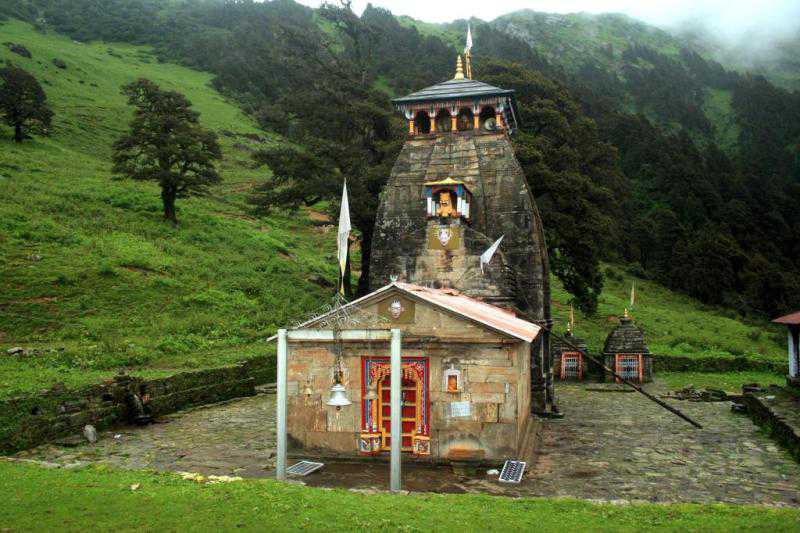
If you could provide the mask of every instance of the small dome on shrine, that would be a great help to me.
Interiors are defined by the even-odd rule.
[[[551,343],[551,350],[555,353],[571,352],[576,350],[576,348],[581,352],[586,353],[588,349],[585,339],[574,336],[571,332],[567,332],[563,337],[553,336]]]
[[[628,316],[624,316],[620,318],[620,324],[613,330],[609,334],[606,340],[604,350],[604,355],[627,354],[649,354],[649,350],[645,342],[645,336],[643,331],[633,323],[633,320]]]

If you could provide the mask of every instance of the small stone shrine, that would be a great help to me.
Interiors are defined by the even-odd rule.
[[[551,349],[553,356],[553,361],[554,377],[556,381],[584,381],[590,377],[590,362],[586,356],[587,352],[587,346],[586,341],[573,335],[572,331],[568,331],[564,337],[565,342],[557,337],[553,338],[551,342]]]
[[[651,382],[653,374],[652,358],[645,342],[644,332],[634,324],[626,309],[624,315],[620,319],[620,324],[611,331],[606,339],[603,352],[605,365],[624,378],[637,383]],[[617,379],[608,374],[605,379],[612,381]]]
[[[395,281],[362,298],[301,325],[300,329],[330,329],[334,323],[340,340],[293,341],[288,344],[287,387],[288,408],[287,427],[290,452],[302,455],[313,453],[315,457],[344,457],[356,455],[388,455],[391,443],[390,365],[388,341],[345,341],[347,330],[400,328],[402,332],[402,453],[419,460],[469,461],[498,460],[525,455],[526,432],[532,431],[530,408],[530,350],[541,328],[501,309],[450,289],[435,289]]]

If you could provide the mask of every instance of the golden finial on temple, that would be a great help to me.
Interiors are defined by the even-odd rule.
[[[458,55],[457,57],[456,72],[454,78],[456,80],[461,80],[465,78],[463,68],[462,62],[461,55]]]

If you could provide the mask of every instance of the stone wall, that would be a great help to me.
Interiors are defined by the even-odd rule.
[[[514,154],[510,140],[505,133],[460,132],[408,140],[398,157],[383,193],[376,220],[370,269],[370,287],[374,290],[388,283],[392,276],[399,276],[399,280],[424,285],[441,280],[444,266],[440,257],[447,253],[430,253],[426,248],[427,222],[424,183],[450,177],[463,182],[473,192],[472,221],[463,237],[468,257],[477,256],[501,235],[505,236],[499,254],[513,274],[513,280],[491,279],[488,285],[476,262],[467,259],[462,266],[451,261],[457,268],[475,270],[474,275],[461,276],[455,288],[465,293],[502,306],[512,304],[536,320],[550,318],[550,297],[547,252],[540,215],[523,172]]]
[[[459,457],[477,460],[510,457],[517,453],[529,411],[529,345],[525,343],[503,344],[450,344],[419,342],[403,342],[403,357],[428,357],[430,367],[430,423],[431,453],[430,460],[446,459],[457,452]],[[332,346],[324,343],[299,343],[290,345],[287,369],[288,376],[288,428],[290,449],[296,453],[312,451],[319,456],[358,456],[357,437],[361,430],[361,356],[388,356],[388,344],[349,343],[343,348],[344,384],[352,405],[338,409],[325,405],[332,382],[332,371],[335,359]],[[449,393],[445,391],[443,371],[452,365],[462,372],[463,392]],[[454,418],[449,417],[449,403],[458,401],[470,401],[470,417]]]
[[[798,390],[790,387],[785,388],[774,386],[765,394],[746,393],[741,397],[741,401],[746,407],[749,415],[755,423],[764,428],[769,435],[787,449],[796,460],[800,462],[800,418],[797,414]]]
[[[744,357],[697,357],[666,355],[652,355],[654,369],[656,373],[661,371],[670,372],[684,371],[705,372],[759,371],[774,372],[780,374],[788,374],[788,363],[783,362],[753,359]]]
[[[255,385],[275,380],[275,356],[256,357],[234,366],[175,374],[165,378],[149,379],[127,376],[118,376],[105,382],[76,389],[68,389],[58,386],[38,394],[0,401],[0,453],[11,453],[70,435],[80,433],[85,425],[90,424],[102,429],[132,421],[135,415],[129,400],[131,394],[135,393],[148,400],[146,406],[150,415],[157,416],[167,414],[187,407],[206,404],[255,394]]]
[[[660,372],[724,372],[757,371],[772,372],[778,374],[787,374],[789,364],[778,361],[761,360],[742,357],[715,357],[711,356],[701,357],[650,354],[649,358],[653,376]],[[602,367],[585,358],[585,368],[589,371],[584,373],[584,381],[589,381],[609,379]],[[560,370],[560,355],[557,351],[554,355],[554,370],[557,382]],[[593,354],[589,354],[613,367],[614,357],[606,358]]]

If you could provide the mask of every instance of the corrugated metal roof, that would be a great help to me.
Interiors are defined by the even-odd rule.
[[[490,328],[527,342],[532,342],[541,330],[540,326],[518,318],[508,311],[462,294],[452,289],[436,289],[400,282],[396,282],[388,286],[394,286],[408,294],[484,325]]]
[[[462,294],[452,289],[436,289],[400,282],[394,282],[347,304],[343,308],[358,305],[362,305],[380,298],[382,294],[392,289],[396,289],[412,298],[419,299],[485,326],[493,330],[527,342],[532,342],[537,336],[542,327],[525,320],[518,318],[512,313],[508,311]],[[336,309],[324,315],[316,317],[300,325],[296,329],[309,327],[323,318],[336,313]],[[268,339],[269,342],[278,336],[276,335]]]
[[[402,97],[392,100],[396,104],[401,104],[422,101],[447,100],[473,97],[492,96],[513,95],[514,91],[499,88],[480,81],[468,79],[451,79]]]
[[[792,313],[775,319],[771,322],[775,323],[787,325],[800,325],[800,311]]]

